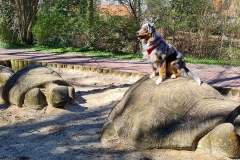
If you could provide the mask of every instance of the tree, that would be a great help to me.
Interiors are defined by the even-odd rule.
[[[39,0],[15,0],[15,1],[17,8],[16,17],[18,18],[18,22],[19,36],[20,41],[25,43],[28,44],[33,44],[33,37],[32,32],[31,30],[36,18],[36,16],[38,9]]]
[[[36,15],[38,10],[39,0],[2,0],[0,1],[0,5],[1,21],[5,23],[0,24],[2,28],[7,22],[8,30],[12,32],[8,32],[10,33],[19,35],[18,36],[18,41],[22,42],[26,44],[32,44],[33,42],[33,36],[31,30],[34,23],[36,19]],[[0,34],[5,34],[3,33],[2,33]]]
[[[94,4],[94,0],[88,0],[88,10],[87,8],[88,12],[88,16],[89,26],[91,26],[91,25],[94,20],[94,11],[95,9]]]
[[[119,0],[119,3],[123,5],[128,8],[131,14],[134,18],[135,20],[140,21],[141,17],[142,17],[144,12],[143,11],[144,5],[145,7],[144,3],[145,4],[143,0]]]

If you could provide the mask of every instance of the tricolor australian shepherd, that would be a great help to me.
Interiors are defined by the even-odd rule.
[[[196,72],[192,71],[189,70],[186,66],[183,56],[175,47],[171,45],[166,43],[163,39],[157,32],[154,24],[147,21],[144,21],[140,23],[141,28],[137,33],[138,39],[141,40],[142,44],[142,49],[143,57],[144,59],[148,59],[152,65],[153,71],[149,78],[151,78],[155,77],[157,73],[157,69],[159,73],[159,77],[156,83],[158,85],[165,79],[167,74],[171,74],[171,78],[175,78],[180,76],[185,77],[190,77],[194,79],[199,85],[201,84],[201,80],[199,76]]]

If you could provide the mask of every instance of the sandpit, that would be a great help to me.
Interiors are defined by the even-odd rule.
[[[12,105],[0,103],[0,159],[10,160],[14,159],[25,160],[37,160],[41,159],[45,160],[84,159],[100,159],[104,160],[109,159],[123,160],[128,159],[134,160],[147,159],[213,159],[219,159],[210,155],[199,152],[168,150],[138,150],[132,147],[123,145],[119,142],[115,142],[111,144],[102,144],[100,141],[102,126],[107,120],[108,115],[113,107],[121,100],[126,90],[141,77],[128,77],[110,74],[100,74],[95,72],[52,68],[56,71],[69,83],[74,86],[76,93],[76,101],[68,104],[62,109],[50,107],[46,107],[41,110],[35,110],[24,107],[22,108]]]

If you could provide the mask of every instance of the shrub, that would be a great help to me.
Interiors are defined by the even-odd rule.
[[[8,24],[10,23],[7,23],[6,19],[1,18],[0,21],[0,41],[9,43],[16,42],[17,37],[15,33],[14,35],[14,31],[12,30],[10,25]]]
[[[109,51],[118,52],[116,51],[132,52],[136,53],[138,46],[137,39],[135,34],[139,27],[139,24],[135,22],[130,18],[128,17],[114,16],[111,16],[107,17],[99,17],[99,19],[93,23],[93,24],[90,29],[84,30],[91,38],[89,44],[95,48],[98,49],[103,49]]]
[[[79,19],[77,15],[77,11],[73,11],[73,10],[72,6],[75,1],[70,3],[66,3],[69,1],[55,1],[54,5],[50,1],[45,1],[41,7],[41,11],[37,16],[37,21],[33,28],[33,33],[36,40],[39,45],[45,45],[50,46],[63,47],[74,46],[77,38],[78,38],[80,34],[79,23]]]

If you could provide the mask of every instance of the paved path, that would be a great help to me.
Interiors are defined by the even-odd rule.
[[[133,72],[138,72],[148,74],[151,72],[151,68],[148,62],[143,61],[129,60],[124,60],[108,58],[102,58],[90,56],[84,56],[73,54],[56,53],[52,53],[33,51],[26,50],[6,49],[0,49],[0,60],[9,59],[18,59],[33,60],[43,62],[59,63],[77,65],[81,65],[86,66],[103,68],[107,69],[124,71]],[[215,65],[191,64],[187,63],[187,67],[191,70],[193,70],[199,73],[203,81],[213,86],[225,88],[240,89],[240,67],[219,66]]]

